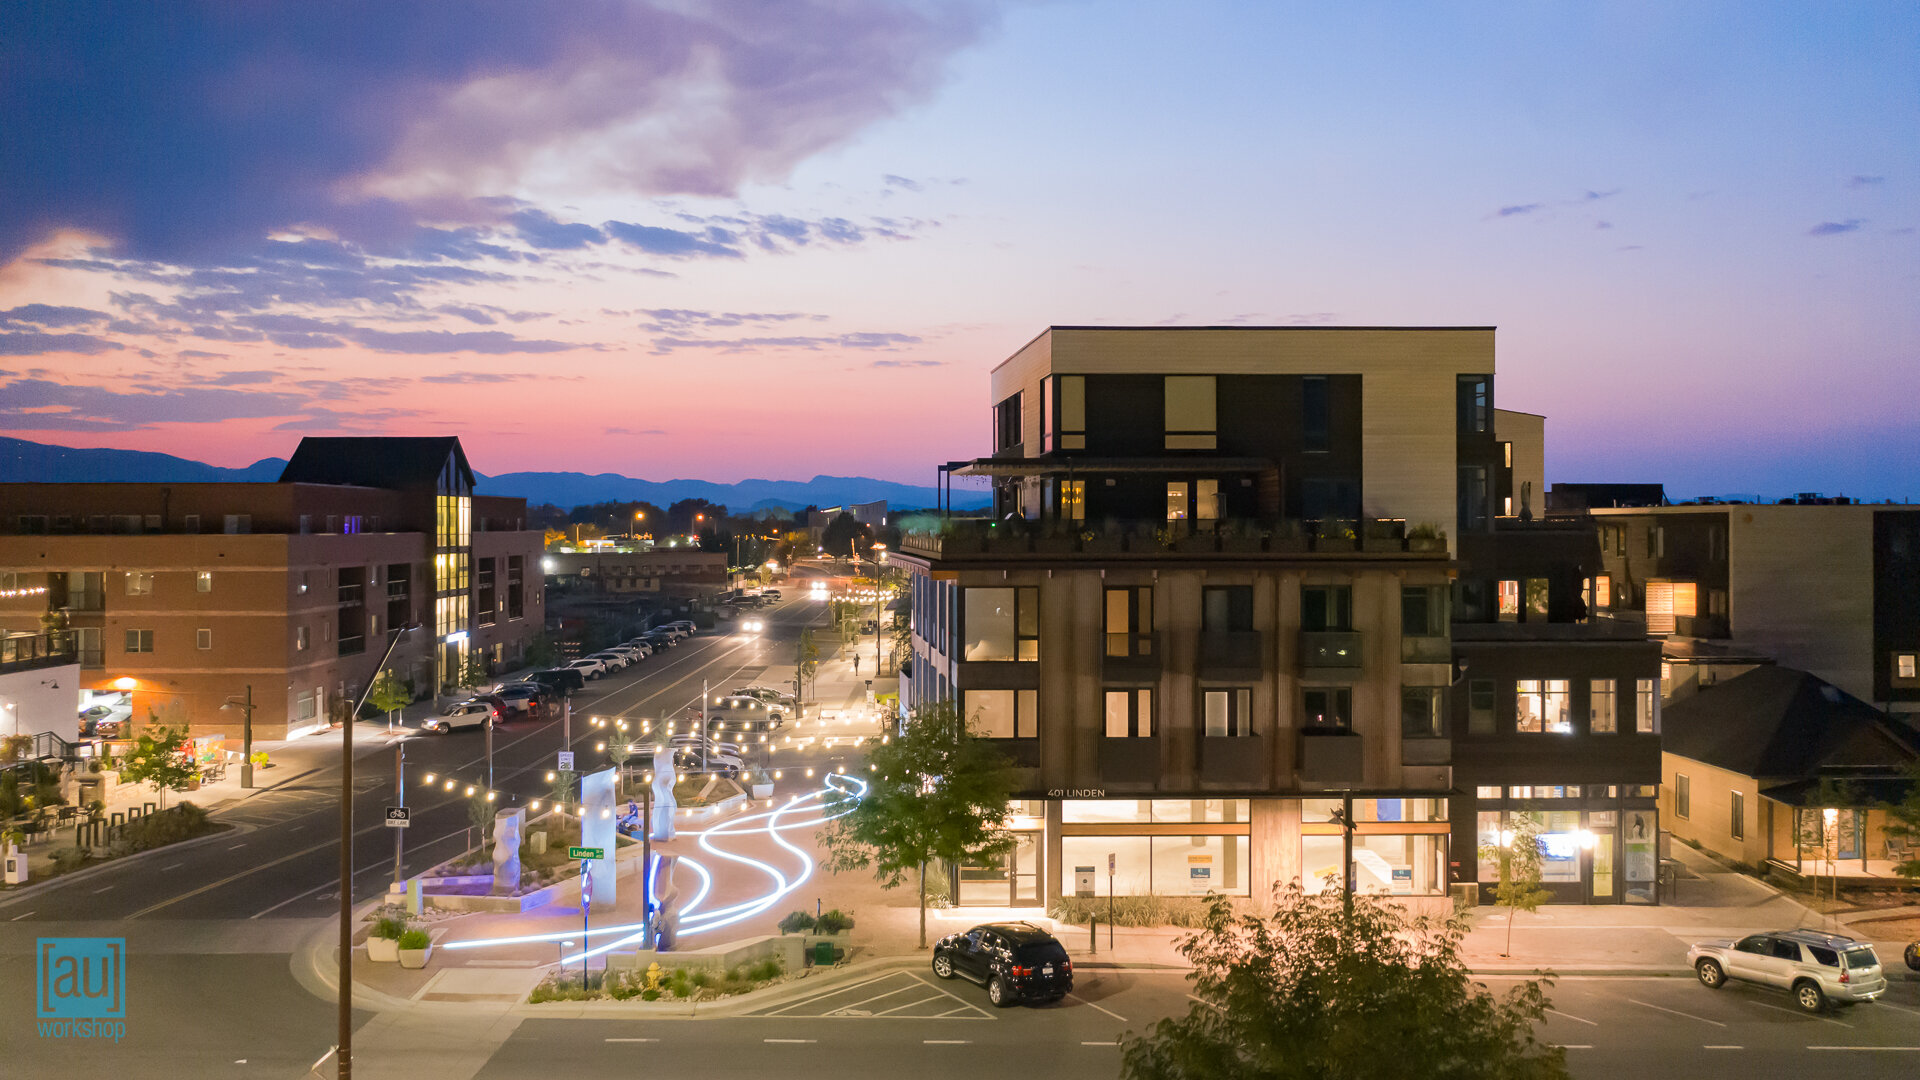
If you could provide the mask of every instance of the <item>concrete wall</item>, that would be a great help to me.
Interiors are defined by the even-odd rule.
[[[78,693],[80,686],[80,667],[76,664],[35,668],[0,674],[0,736],[20,734],[30,735],[50,731],[71,742],[78,738]]]
[[[1523,484],[1531,484],[1531,507],[1533,518],[1544,517],[1545,495],[1544,464],[1544,416],[1501,409],[1495,409],[1495,433],[1497,439],[1512,444],[1512,470],[1513,516],[1519,516],[1523,507]]]

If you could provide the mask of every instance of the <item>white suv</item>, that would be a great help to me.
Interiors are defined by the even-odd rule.
[[[1789,990],[1800,1009],[1818,1014],[1830,1004],[1849,1005],[1878,998],[1888,985],[1872,945],[1849,937],[1810,930],[1798,929],[1750,935],[1737,941],[1707,941],[1691,946],[1687,957],[1702,984],[1712,989],[1722,989],[1728,980],[1745,980]]]

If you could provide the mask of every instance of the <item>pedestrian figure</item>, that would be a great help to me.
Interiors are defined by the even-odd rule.
[[[860,666],[860,657],[857,653],[853,658],[853,671],[856,676],[858,675]]]

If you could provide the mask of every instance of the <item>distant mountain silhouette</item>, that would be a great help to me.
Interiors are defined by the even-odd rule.
[[[807,481],[751,479],[732,484],[689,479],[651,481],[610,473],[592,475],[575,472],[520,472],[489,476],[477,475],[479,493],[525,497],[531,503],[551,503],[565,507],[608,501],[646,500],[661,506],[686,498],[704,498],[740,513],[776,507],[791,510],[810,505],[828,506],[885,499],[896,510],[937,505],[937,489],[867,478],[818,475]],[[0,436],[0,481],[65,483],[96,482],[276,482],[286,463],[282,458],[267,458],[241,469],[223,468],[165,454],[125,450],[69,448]],[[985,490],[956,488],[951,494],[955,509],[971,509],[988,505],[991,495]]]

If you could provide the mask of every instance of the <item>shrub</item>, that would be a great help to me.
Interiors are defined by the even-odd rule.
[[[1206,900],[1198,897],[1127,896],[1113,898],[1109,915],[1109,898],[1061,897],[1048,907],[1048,915],[1061,923],[1084,924],[1091,918],[1121,926],[1171,926],[1196,929],[1204,924],[1207,912]]]
[[[377,919],[370,931],[369,937],[398,941],[407,933],[408,929],[406,919],[397,917],[388,916]]]
[[[817,925],[814,917],[804,911],[796,910],[781,919],[777,925],[782,934],[807,932],[814,929]]]
[[[428,948],[430,944],[430,938],[426,931],[417,929],[408,929],[398,937],[398,948],[405,950],[422,950]]]
[[[646,989],[641,992],[640,996],[646,1001],[656,1001],[661,997],[661,992],[656,989]]]
[[[55,849],[51,856],[56,872],[67,872],[79,868],[87,859],[89,853],[82,849],[74,847]]]
[[[173,807],[147,815],[126,824],[111,845],[110,854],[120,856],[168,845],[196,837],[211,831],[214,827],[209,821],[205,810],[190,802],[183,802]]]
[[[746,970],[746,978],[750,981],[756,983],[766,982],[779,978],[784,972],[783,966],[777,957],[768,957],[749,966]]]
[[[854,925],[854,921],[850,915],[837,909],[833,909],[825,912],[814,921],[814,927],[818,933],[831,934],[851,929]]]

